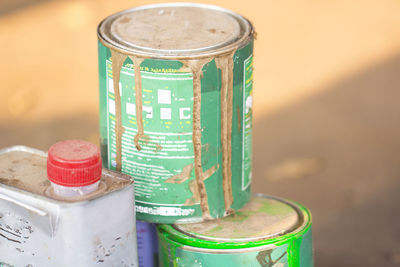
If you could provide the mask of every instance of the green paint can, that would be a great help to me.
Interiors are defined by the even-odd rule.
[[[253,267],[313,267],[312,234],[311,214],[306,208],[296,203],[275,197],[260,195],[255,195],[247,205],[239,211],[224,218],[201,223],[172,225],[158,225],[161,266],[168,267],[202,267],[240,266]]]
[[[121,171],[134,177],[137,218],[144,221],[163,223],[181,223],[198,222],[223,217],[244,206],[250,200],[252,139],[252,114],[253,28],[249,21],[234,12],[214,6],[188,3],[175,3],[145,6],[123,11],[108,17],[99,24],[98,31],[100,98],[100,129],[103,164],[113,170]]]

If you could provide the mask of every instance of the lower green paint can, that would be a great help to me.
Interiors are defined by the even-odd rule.
[[[160,260],[161,266],[170,267],[211,267],[216,266],[220,267],[227,266],[268,267],[313,267],[312,230],[311,214],[308,209],[297,203],[279,198],[258,194],[241,210],[227,217],[202,223],[171,225],[159,225],[158,229],[160,252]]]

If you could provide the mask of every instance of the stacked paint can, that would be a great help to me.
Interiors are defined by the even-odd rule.
[[[100,132],[103,163],[107,168],[131,175],[135,181],[136,216],[139,220],[157,224],[160,266],[271,266],[313,267],[311,228],[311,214],[306,208],[294,202],[263,195],[251,195],[252,159],[253,48],[254,28],[247,19],[231,11],[214,6],[188,3],[172,3],[145,6],[119,12],[104,19],[98,28],[100,99]],[[142,263],[157,253],[153,242],[148,239],[152,234],[151,225],[140,221],[141,226],[151,231],[138,231],[139,249],[139,261],[145,266],[152,266]],[[152,245],[151,249],[140,250],[141,245]]]
[[[149,6],[123,11],[107,18],[98,26],[99,46],[100,100],[100,131],[104,165],[113,170],[121,171],[133,176],[135,180],[137,219],[160,223],[188,223],[223,217],[245,205],[250,198],[251,169],[252,93],[253,28],[247,20],[229,11],[215,7],[181,3]]]

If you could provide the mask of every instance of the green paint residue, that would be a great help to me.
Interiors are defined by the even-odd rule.
[[[300,247],[302,242],[302,238],[300,237],[296,239],[294,239],[289,243],[288,250],[288,259],[289,267],[300,267]]]
[[[270,215],[284,215],[289,213],[293,211],[293,208],[285,204],[277,205],[271,205],[271,203],[270,202],[260,201],[259,202],[261,205],[261,207],[256,211],[261,212]]]
[[[210,233],[215,232],[217,232],[223,230],[223,226],[219,225],[220,226],[217,226],[209,231]]]
[[[225,218],[224,217],[224,221],[233,222],[243,222],[248,219],[249,215],[250,215],[249,212],[241,212],[239,211]]]

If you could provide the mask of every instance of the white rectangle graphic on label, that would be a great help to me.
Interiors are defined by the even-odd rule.
[[[116,114],[115,111],[115,101],[111,99],[109,99],[109,103],[108,108],[109,108],[109,112],[114,115]]]
[[[161,104],[171,104],[171,91],[167,90],[165,90],[159,89],[158,92],[158,103]]]
[[[166,120],[171,120],[171,108],[160,108],[160,118]]]
[[[114,86],[113,81],[112,79],[108,79],[108,86],[109,92],[114,93]],[[121,91],[122,86],[120,82],[119,84],[120,92],[121,97],[122,95],[122,89]]]
[[[145,118],[153,118],[153,110],[151,106],[143,106],[143,112],[145,112]]]
[[[136,108],[135,104],[130,103],[126,103],[126,112],[127,114],[135,116],[136,114]]]

